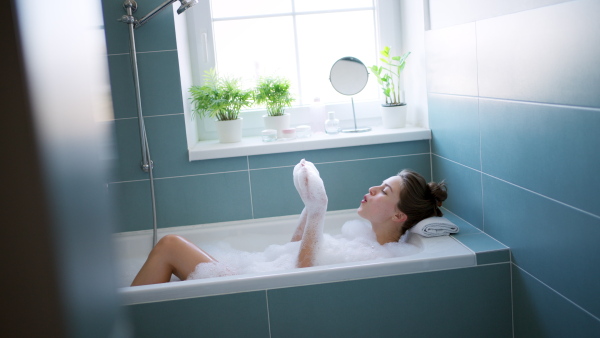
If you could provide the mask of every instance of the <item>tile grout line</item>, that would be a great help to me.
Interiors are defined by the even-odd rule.
[[[599,322],[600,322],[600,318],[596,317],[596,316],[579,305],[551,287],[519,266],[517,264],[513,263],[513,265],[523,272],[528,275],[547,288],[566,300],[567,301]]]
[[[267,321],[269,334],[269,338],[271,338],[271,330],[270,317],[270,313],[268,297],[268,290],[265,290],[266,305],[267,315]]]
[[[513,99],[499,98],[492,97],[457,94],[437,92],[428,92],[428,93],[437,95],[448,96],[462,97],[471,98],[475,98],[493,101],[499,101],[516,103],[536,105],[550,106],[566,108],[574,108],[584,110],[596,111],[600,111],[600,107],[581,106],[565,104],[533,101],[517,100]]]
[[[442,156],[436,154],[434,155],[438,157],[446,160],[453,163],[472,170],[481,174],[518,188],[534,194],[538,196],[560,204],[564,206],[586,214],[595,218],[600,219],[600,215],[596,215],[592,213],[560,201],[553,198],[534,191],[530,189],[520,186],[516,184],[500,178],[476,169]]]
[[[254,210],[252,194],[252,190],[251,175],[249,161],[249,156],[246,156],[247,168],[248,177],[250,198],[251,214],[252,219],[254,219]]]
[[[378,157],[368,158],[364,158],[344,160],[337,161],[321,162],[312,162],[316,165],[329,164],[339,163],[352,162],[372,160],[392,158],[396,158],[412,156],[429,155],[429,153],[413,153],[415,154],[395,155]],[[248,169],[252,171],[265,170],[287,168],[293,167],[297,164],[287,165],[273,167],[269,167]]]
[[[175,52],[178,50],[176,49],[167,49],[169,50],[165,50],[147,51],[137,51],[136,54],[146,54],[151,53],[170,52]],[[128,55],[130,54],[129,50],[128,52],[118,53],[108,53],[105,55],[110,56],[121,56]]]
[[[204,176],[213,175],[224,174],[235,173],[244,172],[248,170],[246,169],[241,169],[243,170],[238,170],[219,172],[210,173],[206,173],[187,175],[174,176],[164,177],[154,177],[154,180],[161,180],[177,178],[184,178],[189,177]],[[114,184],[129,183],[147,181],[150,179],[139,179],[138,180],[134,180],[118,181],[110,182],[107,184]]]
[[[144,116],[144,119],[150,118],[161,117],[168,117],[181,115],[185,115],[185,113],[171,113],[173,114],[168,114],[152,115]],[[132,117],[126,117],[114,118],[113,120],[109,120],[108,122],[112,122],[121,121],[138,119],[140,117],[134,116]]]
[[[432,140],[433,136],[431,137],[429,141],[429,150],[430,168],[430,176],[432,181],[434,180],[433,171],[433,157],[432,144]]]
[[[514,312],[514,298],[513,277],[513,269],[514,265],[512,251],[509,250],[510,260],[509,259],[510,267],[510,273],[511,301],[511,319],[512,337],[514,338],[515,336]]]
[[[173,176],[163,177],[155,177],[154,180],[162,180],[174,178],[180,178],[211,175],[222,174],[234,173],[248,171],[268,170],[273,169],[288,168],[296,166],[294,165],[280,166],[251,169],[249,165],[249,159],[247,162],[247,168],[238,170],[227,171],[210,173],[206,173],[186,175]],[[396,155],[380,157],[357,159],[345,160],[341,161],[323,162],[319,162],[315,163],[316,165],[321,164],[328,164],[350,162],[362,161],[378,159],[395,158],[411,156],[428,155],[428,153],[417,153],[413,154],[401,155]],[[149,179],[139,179],[137,180],[130,180],[120,181],[108,182],[109,185],[112,184],[128,183],[146,181]]]

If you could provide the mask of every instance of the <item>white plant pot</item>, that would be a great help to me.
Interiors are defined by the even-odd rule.
[[[263,115],[264,124],[266,129],[273,129],[277,130],[277,134],[278,138],[283,138],[282,130],[290,128],[291,115],[286,113],[280,116],[275,116]]]
[[[407,106],[405,103],[404,105],[394,106],[381,106],[382,122],[383,127],[387,129],[404,128],[406,125],[407,110]]]
[[[231,143],[240,142],[242,138],[242,124],[243,118],[239,118],[235,120],[215,121],[217,130],[220,143]]]

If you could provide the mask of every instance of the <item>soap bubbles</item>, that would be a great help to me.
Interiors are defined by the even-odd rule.
[[[345,223],[341,230],[341,234],[333,236],[328,234],[324,234],[316,260],[315,265],[321,266],[327,265],[390,258],[410,255],[421,251],[419,247],[409,243],[404,236],[397,242],[379,245],[369,223],[363,220],[353,220]],[[301,242],[291,242],[281,245],[271,245],[261,252],[248,252],[234,249],[228,243],[219,242],[209,245],[203,245],[203,249],[217,259],[216,263],[202,263],[197,266],[194,272],[190,274],[189,279],[195,279],[228,276],[232,275],[261,273],[294,269],[296,265],[296,261]]]

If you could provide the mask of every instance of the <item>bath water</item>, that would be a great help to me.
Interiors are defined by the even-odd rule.
[[[328,234],[323,234],[316,260],[315,265],[325,265],[388,258],[410,255],[419,251],[418,247],[407,242],[407,233],[397,242],[382,245],[378,243],[369,223],[363,220],[353,220],[345,223],[341,230],[341,234],[333,236]],[[204,245],[202,249],[219,261],[215,263],[200,263],[188,279],[196,279],[241,274],[257,273],[291,269],[295,268],[300,242],[297,242],[290,242],[283,245],[271,245],[261,252],[247,252],[234,249],[228,243],[218,242],[208,246]]]

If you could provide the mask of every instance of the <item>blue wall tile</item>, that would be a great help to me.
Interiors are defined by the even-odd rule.
[[[460,233],[452,236],[476,253],[477,263],[478,265],[505,262],[509,262],[511,261],[509,248],[491,237],[488,234],[482,233],[462,234]]]
[[[320,163],[353,160],[402,155],[430,153],[428,140],[373,145],[359,146],[296,152],[262,155],[249,156],[250,169],[265,168],[283,166],[294,166],[303,158],[314,163]]]
[[[600,57],[600,35],[590,33],[600,31],[600,21],[597,16],[600,11],[600,2],[593,0],[582,0],[560,4],[477,22],[477,49],[479,94],[483,97],[488,97],[583,106],[600,107],[600,96],[597,91],[600,86],[600,69],[597,65],[597,61]]]
[[[600,204],[595,202],[594,187],[600,186],[600,177],[596,174],[600,159],[597,154],[597,131],[600,127],[599,95],[600,71],[596,61],[600,58],[600,35],[593,33],[600,30],[600,2],[587,0],[573,1],[547,6],[561,1],[450,0],[429,2],[432,28],[475,20],[471,23],[426,32],[428,68],[430,123],[432,129],[433,179],[448,178],[450,199],[443,205],[458,217],[484,230],[487,234],[459,234],[454,237],[469,245],[469,240],[489,235],[510,247],[514,266],[528,276],[534,276],[541,281],[531,283],[517,272],[514,276],[515,337],[597,336],[600,296],[593,286],[600,283],[600,273],[591,267],[598,265],[599,249],[591,240],[598,237],[600,229]],[[457,74],[455,69],[447,70],[455,61],[461,71],[473,58],[471,50],[476,45],[476,89],[465,90],[465,79],[471,79],[472,68]],[[483,251],[478,256],[478,263],[489,263],[506,257],[507,251]],[[480,147],[481,167],[471,165],[473,151]],[[477,99],[480,105],[468,116],[467,102]],[[476,204],[483,198],[482,209]],[[463,46],[464,50],[457,51],[455,46]],[[574,332],[566,328],[577,327]]]
[[[436,29],[475,21],[518,12],[563,2],[571,0],[504,0],[500,1],[496,0],[429,0],[430,20],[431,28]]]
[[[481,173],[437,156],[433,156],[432,160],[433,174],[433,180],[439,182],[443,180],[447,183],[448,193],[448,198],[444,203],[445,207],[479,229],[483,229],[482,191],[481,186]]]
[[[430,157],[427,153],[426,155],[417,155],[383,158],[361,161],[334,163],[330,163],[324,164],[319,168],[321,176],[324,180],[329,200],[328,210],[340,210],[358,208],[363,196],[368,193],[368,189],[372,186],[379,185],[384,180],[395,175],[403,169],[411,169],[421,174],[428,182],[430,179]]]
[[[483,171],[495,176],[595,214],[600,216],[600,204],[596,200],[596,192],[589,187],[600,187],[600,176],[597,171],[600,166],[600,156],[596,156],[598,143],[596,134],[600,128],[600,110],[548,105],[532,104],[506,101],[481,99],[480,105],[481,115],[481,140]]]
[[[177,51],[163,51],[159,52],[138,53],[138,61],[141,97],[144,116],[149,116],[171,114],[179,114],[183,113],[182,93]]]
[[[142,171],[140,164],[142,160],[139,129],[138,123],[138,119],[124,119],[115,121],[115,133],[117,145],[116,149],[117,163],[115,170],[115,181],[118,182],[122,181],[141,180],[149,178],[148,174]]]
[[[153,223],[150,184],[149,180],[138,181],[123,183],[113,183],[109,184],[109,192],[112,199],[115,203],[117,210],[116,220],[117,222],[117,227],[116,231],[121,232],[129,231],[148,230],[153,228]]]
[[[459,96],[436,94],[428,94],[428,101],[430,124],[432,131],[432,152],[441,156],[475,169],[481,169],[480,152],[479,115],[478,102],[478,98],[472,97]]]
[[[132,322],[134,337],[154,338],[165,337],[216,337],[220,338],[237,337],[269,337],[269,331],[266,296],[264,291],[178,300],[172,301],[133,305],[127,307]]]
[[[150,117],[145,118],[148,138],[151,149],[151,155],[155,165],[155,176],[160,178],[189,175],[246,170],[248,169],[248,162],[246,156],[229,158],[204,160],[200,161],[189,161],[185,129],[184,114],[173,115]]]
[[[433,93],[440,93],[475,96],[478,96],[477,77],[476,30],[474,23],[472,23],[436,30],[430,30],[425,32],[425,38],[427,57],[427,84],[428,92]]]
[[[418,337],[511,337],[510,272],[509,263],[487,266],[398,276],[273,290],[268,291],[270,320],[272,337],[391,337],[395,336]],[[422,322],[426,317],[432,325],[414,325]]]
[[[471,234],[478,234],[483,232],[480,229],[472,225],[459,217],[450,211],[446,207],[442,207],[443,216],[455,224],[459,227],[460,231],[456,236],[459,236]]]
[[[136,47],[138,52],[156,51],[163,50],[176,50],[176,45],[173,12],[171,6],[169,6],[151,20],[151,23],[142,26],[135,30]],[[117,21],[122,16],[126,14],[121,0],[102,0],[102,4],[107,45],[108,54],[112,54],[129,53],[129,36],[127,24]],[[133,14],[135,18],[140,19],[157,6],[164,2],[163,0],[146,0],[144,1],[138,1],[138,10]]]
[[[485,225],[486,232],[511,248],[514,263],[557,291],[600,318],[600,291],[597,287],[600,283],[600,270],[593,267],[600,266],[600,248],[597,244],[597,240],[600,236],[600,218],[586,214],[564,205],[491,177],[484,175],[483,180],[484,189]]]
[[[151,156],[154,163],[154,176],[158,178],[246,170],[248,169],[248,162],[246,157],[239,157],[198,161],[188,161],[188,155],[183,114],[151,117],[145,118],[146,127]],[[117,151],[118,160],[114,182],[144,179],[148,179],[149,175],[140,169],[141,153],[138,120],[134,119],[124,119],[115,121],[115,133],[118,144]]]
[[[134,83],[131,68],[129,54],[123,54],[119,55],[108,55],[108,61],[110,76],[111,93],[113,106],[114,115],[115,119],[137,117],[137,111],[135,98]]]
[[[167,51],[165,52],[138,53],[138,63],[140,86],[140,94],[142,102],[142,110],[145,117],[158,115],[177,114],[183,114],[182,94],[180,81],[178,60],[176,51]],[[113,100],[115,119],[138,117],[132,71],[128,54],[125,55],[112,55],[108,57],[111,76],[111,92]]]
[[[426,179],[430,181],[430,167],[429,154],[379,158],[367,160],[350,161],[316,164],[324,183],[328,198],[328,210],[341,210],[358,208],[363,195],[367,194],[369,187],[380,184],[385,179],[395,175],[404,168],[409,168],[421,173]],[[287,167],[256,170],[251,170],[252,198],[255,218],[269,217],[293,214],[299,214],[303,208],[302,202],[293,184],[293,166]]]
[[[600,321],[571,302],[547,287],[525,272],[518,268],[513,266],[512,271],[513,280],[514,314],[514,337],[546,337],[550,338],[575,337],[600,337]]]
[[[252,218],[248,171],[217,174],[190,176],[155,180],[158,221],[161,227],[167,227],[239,220]]]

